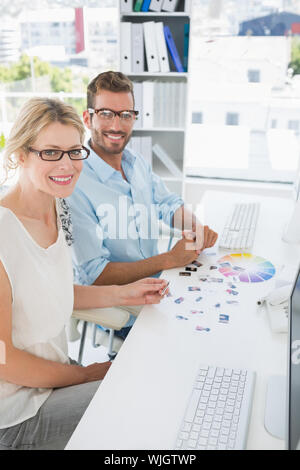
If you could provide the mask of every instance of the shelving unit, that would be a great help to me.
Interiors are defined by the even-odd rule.
[[[181,119],[181,126],[176,126],[171,123],[159,126],[135,128],[133,131],[133,137],[141,137],[146,136],[152,138],[152,148],[155,144],[159,144],[176,165],[182,172],[182,177],[175,176],[157,157],[153,152],[152,157],[152,166],[155,173],[161,176],[168,188],[181,196],[183,192],[185,133],[186,135],[187,114],[188,76],[188,60],[186,72],[178,72],[168,51],[170,68],[170,72],[166,73],[156,72],[155,73],[146,71],[138,73],[126,73],[121,67],[121,61],[122,45],[119,40],[120,48],[120,70],[124,72],[133,82],[143,83],[149,81],[156,83],[160,82],[165,83],[166,89],[166,93],[162,93],[163,100],[169,92],[167,89],[168,83],[183,83],[183,86],[179,85],[185,92],[183,97],[178,106]],[[190,25],[190,11],[184,11],[186,0],[180,0],[178,6],[179,11],[173,12],[121,12],[121,0],[120,0],[119,5],[120,31],[122,22],[137,23],[143,23],[148,21],[161,22],[170,28],[180,58],[182,63],[184,62],[184,44],[185,24]],[[146,53],[144,53],[145,68],[147,66]],[[154,113],[159,111],[154,105]],[[160,105],[167,110],[169,107]],[[172,113],[172,109],[169,109],[169,113]],[[135,1],[132,2],[134,7]],[[156,40],[154,36],[153,41]]]
[[[130,17],[139,16],[143,15],[149,17],[165,17],[165,15],[168,15],[168,17],[185,17],[189,18],[189,13],[183,12],[153,12],[149,11],[147,12],[138,12],[126,13],[122,13],[122,16],[126,16]]]

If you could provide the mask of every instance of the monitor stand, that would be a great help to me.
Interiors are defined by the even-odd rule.
[[[267,387],[266,403],[265,412],[265,427],[268,432],[275,437],[284,440],[286,437],[286,394],[287,392],[286,377],[282,376],[270,376]]]

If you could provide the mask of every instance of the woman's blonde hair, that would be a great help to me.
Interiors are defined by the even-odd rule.
[[[4,158],[3,165],[7,178],[9,170],[15,170],[19,165],[17,153],[22,150],[26,152],[36,139],[42,130],[52,123],[57,122],[66,125],[70,125],[76,128],[79,133],[81,142],[83,145],[85,130],[83,124],[75,109],[71,106],[57,99],[43,98],[36,97],[29,100],[22,107],[15,122],[14,123],[4,149]]]

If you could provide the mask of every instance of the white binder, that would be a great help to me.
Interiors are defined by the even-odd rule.
[[[144,44],[143,23],[132,23],[131,36],[131,40],[132,48],[131,46],[132,58],[132,72],[137,73],[144,72],[145,69],[144,64]]]
[[[161,118],[160,107],[162,99],[161,92],[160,93],[161,88],[160,86],[161,82],[159,81],[155,81],[154,84],[154,99],[153,104],[154,108],[154,112],[153,127],[161,127]]]
[[[130,22],[121,22],[120,27],[120,56],[121,71],[125,74],[131,73],[132,56],[131,51],[131,26],[132,26]]]
[[[151,0],[151,2],[149,8],[150,11],[160,12],[162,7],[163,1],[165,0]]]
[[[170,127],[177,127],[177,121],[178,115],[176,112],[176,102],[178,95],[178,91],[177,89],[178,83],[174,82],[171,82],[169,88],[170,86],[169,101],[169,110],[170,118],[169,116]]]
[[[173,107],[172,100],[172,94],[171,96],[173,82],[169,81],[164,83],[165,87],[164,89],[163,100],[163,116],[162,114],[163,120],[163,127],[173,127],[172,123],[174,116],[172,112],[172,105]]]
[[[154,118],[153,113],[154,111],[153,106],[154,98],[153,100],[154,94],[154,82],[152,81],[144,81],[143,84],[143,128],[153,128]]]
[[[185,12],[190,14],[191,12],[191,8],[192,0],[185,0],[184,5],[184,10]]]
[[[186,83],[182,82],[180,84],[180,94],[179,92],[180,97],[179,110],[180,108],[179,114],[181,118],[179,125],[179,127],[183,127],[184,129],[186,122],[185,123],[186,104]]]
[[[163,12],[164,11],[173,12],[175,11],[178,4],[178,0],[164,0],[162,7]]]
[[[166,106],[165,101],[165,94],[167,83],[168,82],[162,82],[162,81],[158,83],[159,93],[160,98],[159,105],[157,109],[157,113],[159,113],[159,122],[158,127],[165,127],[166,125],[166,123],[164,119],[164,115],[166,110],[165,107]]]
[[[156,22],[155,25],[156,41],[157,45],[158,57],[159,61],[160,69],[161,72],[166,73],[170,72],[169,60],[164,33],[163,24],[162,22]]]
[[[183,122],[183,114],[181,108],[181,95],[183,91],[182,86],[185,83],[181,82],[178,82],[177,84],[177,88],[175,104],[175,112],[176,118],[175,123],[175,127],[179,128],[183,128],[184,127]]]
[[[135,105],[135,109],[140,112],[135,122],[134,127],[136,129],[141,129],[143,126],[143,83],[141,82],[133,82],[133,86]]]
[[[133,11],[133,0],[120,0],[120,9],[121,13],[128,13]]]
[[[155,37],[155,25],[154,21],[143,22],[144,32],[144,36],[147,64],[148,72],[159,72],[160,70],[158,56],[157,47]]]

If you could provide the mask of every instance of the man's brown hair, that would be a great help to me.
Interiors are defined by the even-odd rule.
[[[100,74],[93,79],[89,84],[87,90],[87,108],[94,108],[94,98],[101,90],[105,90],[113,92],[124,92],[131,93],[134,101],[133,84],[129,78],[121,72],[107,71]]]

